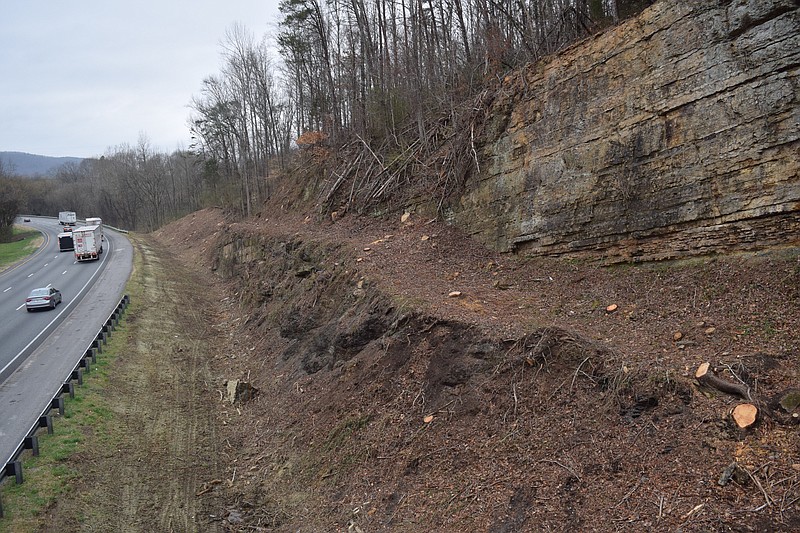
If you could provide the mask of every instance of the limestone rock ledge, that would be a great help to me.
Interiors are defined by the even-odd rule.
[[[451,212],[451,222],[467,229],[480,240],[500,250],[601,259],[609,262],[669,259],[701,254],[800,244],[800,5],[795,0],[671,1],[659,2],[636,18],[574,46],[559,55],[506,78],[502,97],[495,100],[487,130],[495,133],[480,147],[481,168]]]

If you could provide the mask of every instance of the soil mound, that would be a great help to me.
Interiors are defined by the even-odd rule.
[[[226,326],[230,349],[215,361],[220,380],[241,379],[259,391],[250,401],[221,406],[226,460],[234,483],[214,485],[215,496],[227,504],[219,519],[231,530],[257,527],[272,531],[394,531],[685,530],[796,530],[800,525],[800,444],[796,403],[781,403],[798,383],[798,338],[793,325],[799,323],[800,256],[796,250],[679,263],[602,268],[588,264],[494,254],[453,229],[430,220],[369,220],[346,217],[329,224],[298,217],[260,217],[232,224],[219,210],[205,210],[166,227],[156,235],[203,274],[226,286],[230,298],[221,303],[241,317]],[[738,429],[728,415],[743,399],[697,383],[694,369],[707,360],[721,379],[745,386],[761,415],[754,428]]]

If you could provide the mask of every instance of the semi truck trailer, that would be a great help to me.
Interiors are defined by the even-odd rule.
[[[77,221],[77,216],[75,212],[69,211],[63,211],[59,213],[58,219],[60,225],[65,226],[75,226]]]
[[[58,234],[59,251],[70,251],[74,250],[74,241],[72,232],[66,232]]]
[[[98,260],[100,255],[103,251],[102,235],[99,226],[95,225],[83,226],[74,229],[72,233],[74,244],[74,254],[77,261],[87,261]]]

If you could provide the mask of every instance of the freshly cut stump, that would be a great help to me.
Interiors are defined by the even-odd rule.
[[[758,410],[755,405],[748,403],[744,403],[736,406],[733,410],[731,415],[738,428],[742,429],[746,429],[754,425],[758,416]]]

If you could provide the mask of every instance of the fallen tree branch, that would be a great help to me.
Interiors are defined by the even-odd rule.
[[[737,383],[732,383],[717,376],[710,367],[710,362],[704,362],[697,369],[695,376],[699,383],[713,388],[725,393],[737,396],[749,402],[753,401],[751,396],[749,387],[743,384]]]

